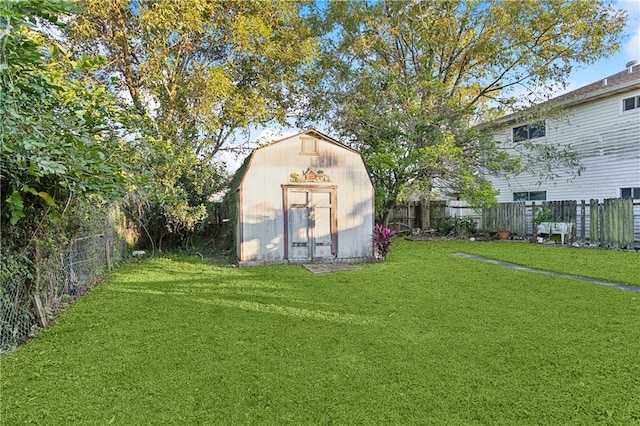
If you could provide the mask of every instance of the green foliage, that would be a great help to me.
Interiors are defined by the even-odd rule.
[[[159,248],[186,243],[192,234],[201,227],[207,216],[207,207],[210,203],[209,199],[211,195],[221,191],[228,185],[229,177],[223,165],[199,159],[193,151],[183,149],[163,138],[157,138],[147,135],[141,138],[136,159],[141,171],[135,186],[131,186],[127,197],[129,210],[137,222],[146,228],[148,232],[141,234],[141,247]]]
[[[128,110],[133,139],[140,153],[140,165],[145,183],[132,189],[138,208],[142,203],[147,207],[141,220],[146,222],[157,243],[166,238],[180,240],[183,232],[190,232],[202,223],[208,197],[226,188],[228,179],[216,155],[249,126],[274,120],[284,122],[290,108],[295,107],[299,97],[299,72],[314,52],[315,41],[300,15],[305,2],[275,1],[253,1],[249,2],[196,0],[162,1],[110,1],[84,0],[85,13],[77,16],[72,25],[75,31],[73,40],[86,52],[104,53],[108,59],[104,80],[111,92],[119,96],[123,108]]]
[[[14,251],[6,244],[0,245],[0,253],[2,260],[0,264],[0,305],[0,352],[6,351],[12,348],[14,344],[23,339],[31,330],[33,323],[28,311],[21,309],[21,303],[24,296],[22,291],[23,285],[23,280],[33,278],[28,267],[31,263],[29,259]]]
[[[0,300],[2,345],[11,344],[27,337],[35,320],[30,301],[33,296],[43,296],[45,309],[49,308],[50,290],[57,287],[64,247],[70,237],[87,229],[87,224],[100,217],[107,205],[124,194],[130,170],[128,160],[130,152],[120,139],[117,124],[121,117],[113,97],[95,77],[104,67],[105,61],[97,55],[74,55],[64,42],[64,20],[81,9],[72,3],[40,0],[0,2],[0,163],[0,245],[2,249],[2,259]]]
[[[488,173],[503,171],[515,173],[535,163],[510,157],[492,140],[486,128],[475,127],[479,122],[497,117],[512,109],[516,101],[523,104],[545,98],[525,99],[515,92],[524,84],[540,95],[550,93],[549,86],[566,81],[572,66],[591,63],[617,50],[625,19],[624,14],[603,2],[568,2],[557,0],[519,2],[458,0],[435,2],[389,1],[366,2],[362,1],[332,2],[317,15],[325,26],[326,35],[323,41],[323,56],[307,80],[313,87],[310,118],[328,120],[344,139],[361,151],[371,169],[376,188],[378,216],[384,220],[400,195],[409,192],[428,200],[434,192],[450,191],[460,194],[477,206],[494,203],[495,193],[483,177]],[[552,143],[540,144],[526,142],[519,146],[523,158],[537,159],[536,167],[546,178],[552,176],[559,165],[579,171],[579,163],[572,149],[560,149]]]
[[[535,216],[533,220],[534,224],[538,225],[541,223],[545,222],[549,222],[553,219],[551,210],[548,206],[543,206],[543,207],[537,210]]]
[[[125,162],[125,151],[113,130],[112,121],[116,119],[113,98],[91,77],[104,63],[99,57],[85,56],[74,58],[57,43],[34,29],[34,18],[48,19],[49,26],[57,24],[56,14],[76,9],[71,5],[58,2],[3,2],[0,15],[5,26],[0,48],[2,71],[0,75],[0,106],[2,222],[15,227],[22,219],[30,222],[24,229],[44,220],[56,223],[76,197],[92,196],[104,201],[123,193]]]
[[[473,220],[469,218],[452,217],[448,218],[435,218],[433,222],[433,226],[437,233],[441,235],[466,238],[473,235],[477,232],[477,223]]]

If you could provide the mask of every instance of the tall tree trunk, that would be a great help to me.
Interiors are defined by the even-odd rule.
[[[431,204],[429,200],[420,200],[420,220],[419,224],[422,231],[428,231],[431,227]]]
[[[397,201],[389,199],[384,203],[383,212],[377,214],[376,216],[377,222],[382,224],[386,229],[389,225],[390,218],[395,209],[397,205]]]

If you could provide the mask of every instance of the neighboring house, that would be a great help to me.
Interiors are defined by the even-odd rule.
[[[493,138],[508,149],[515,143],[530,139],[534,142],[548,143],[560,147],[569,146],[575,150],[584,169],[579,176],[558,178],[552,181],[540,182],[537,176],[525,173],[507,178],[503,176],[489,176],[490,181],[499,192],[498,202],[527,201],[582,200],[628,197],[640,200],[640,65],[633,62],[623,71],[548,101],[545,105],[555,106],[553,117],[527,122],[518,121],[519,113],[507,116],[495,122],[498,126]]]
[[[293,262],[360,262],[369,260],[373,257],[374,199],[374,188],[361,154],[324,134],[312,129],[255,149],[245,161],[234,177],[227,201],[230,205],[237,258],[241,266]]]

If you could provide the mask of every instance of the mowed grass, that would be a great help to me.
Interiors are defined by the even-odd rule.
[[[615,250],[575,248],[564,246],[541,246],[524,242],[495,242],[479,244],[472,242],[461,242],[454,242],[459,251],[514,263],[534,268],[567,274],[584,276],[621,283],[640,286],[640,253],[632,251],[619,251]],[[505,244],[514,244],[518,247],[505,247]]]
[[[316,276],[297,266],[275,266],[241,269],[217,266],[186,257],[166,257],[128,264],[76,303],[35,340],[1,359],[3,424],[386,424],[640,424],[640,294],[563,278],[527,273],[451,255],[456,252],[470,252],[516,262],[518,250],[526,253],[522,261],[544,263],[550,248],[521,244],[407,242],[397,238],[387,263],[363,265],[363,269]],[[640,255],[589,250],[575,251],[585,265],[596,265],[606,255],[606,267],[637,269]],[[591,272],[600,278],[617,279],[623,275],[609,276],[597,267]],[[552,268],[575,274],[569,261]],[[640,286],[639,276],[624,279]]]

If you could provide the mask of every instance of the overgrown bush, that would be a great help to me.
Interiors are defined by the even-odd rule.
[[[29,233],[20,226],[3,226],[0,238],[0,328],[0,353],[6,352],[29,338],[39,328],[39,324],[56,316],[71,300],[87,291],[98,281],[102,272],[109,269],[127,257],[136,237],[136,230],[117,204],[110,206],[75,200],[61,220],[55,223],[47,223]],[[33,302],[37,299],[42,307],[41,311],[37,309]],[[23,218],[18,224],[28,223],[29,218]]]
[[[460,237],[465,238],[473,235],[477,233],[477,224],[472,218],[449,217],[451,218],[437,218],[433,221],[436,232],[441,235],[451,237]]]
[[[34,323],[28,311],[24,307],[25,293],[23,295],[24,281],[32,278],[27,267],[28,260],[18,253],[9,250],[4,243],[0,248],[2,260],[0,266],[0,353],[10,350],[16,343],[22,341],[31,333]]]

